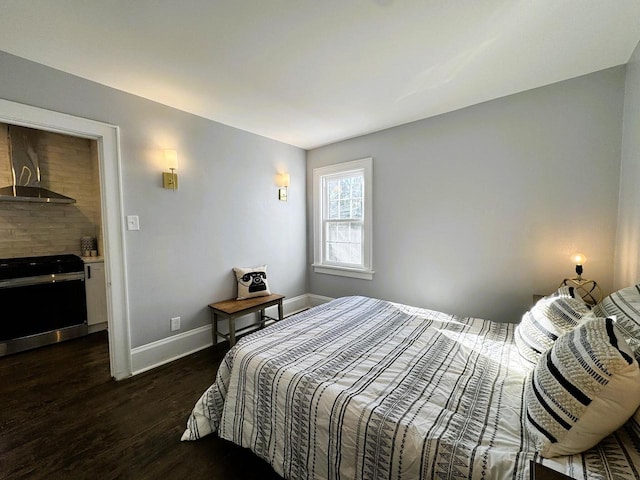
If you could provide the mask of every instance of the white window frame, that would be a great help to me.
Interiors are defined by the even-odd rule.
[[[361,159],[313,169],[313,214],[314,262],[312,266],[315,273],[328,274],[369,280],[373,280],[373,272],[372,223],[372,200],[373,196],[372,175],[372,157]],[[351,173],[363,173],[364,177],[363,214],[363,266],[359,268],[335,264],[326,261],[324,257],[325,247],[324,215],[326,207],[324,182],[326,178],[337,175],[345,175]]]

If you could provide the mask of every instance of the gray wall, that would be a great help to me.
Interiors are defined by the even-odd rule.
[[[619,212],[616,256],[615,283],[616,288],[621,288],[635,284],[640,283],[640,148],[640,43],[636,48],[627,67],[627,73],[625,85],[625,95],[620,187],[620,207]]]
[[[139,215],[141,231],[125,231],[127,275],[130,310],[132,348],[170,336],[170,317],[182,316],[182,332],[207,324],[210,320],[207,308],[208,303],[235,295],[235,281],[231,272],[232,266],[253,266],[267,263],[271,288],[290,297],[306,293],[306,268],[305,155],[304,150],[210,121],[31,62],[0,52],[0,98],[118,125],[121,129],[122,176],[125,215]],[[176,148],[179,159],[179,190],[175,192],[161,188],[162,152],[164,148]],[[290,172],[289,202],[278,202],[275,176],[278,171]]]
[[[532,302],[531,294],[552,292],[563,278],[575,275],[569,256],[578,250],[586,255],[585,276],[596,279],[607,292],[612,289],[619,177],[625,68],[619,67],[499,99],[447,114],[312,150],[307,155],[308,219],[311,215],[311,177],[315,167],[372,156],[374,182],[374,280],[370,281],[310,273],[310,292],[330,296],[362,294],[465,315],[479,316],[500,321],[517,321]],[[313,258],[311,244],[308,250],[309,262]],[[312,238],[311,224],[307,235]]]
[[[531,302],[531,294],[550,292],[565,277],[574,274],[568,256],[576,250],[588,255],[585,275],[595,279],[609,292],[613,287],[613,262],[619,187],[625,68],[620,67],[478,105],[459,111],[320,148],[306,153],[299,149],[185,113],[0,52],[0,97],[121,126],[125,214],[140,215],[141,231],[125,233],[133,347],[169,336],[169,316],[181,315],[184,331],[208,323],[207,302],[234,295],[231,267],[268,263],[272,288],[290,297],[307,292],[331,296],[363,294],[457,313],[515,322]],[[307,263],[312,260],[312,245],[307,245],[306,217],[311,218],[311,191],[305,191],[315,167],[370,156],[374,157],[374,281],[366,281],[310,273],[306,284]],[[180,189],[176,193],[160,188],[161,149],[178,149]],[[288,170],[292,180],[289,203],[276,201],[275,172]],[[626,133],[622,168],[634,168],[638,150],[637,136]],[[638,130],[627,122],[629,108],[639,111],[638,102],[629,100],[636,51],[627,82],[625,133]],[[623,187],[622,205],[638,206],[634,190]]]

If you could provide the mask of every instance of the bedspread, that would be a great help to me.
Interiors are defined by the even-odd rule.
[[[182,440],[193,440],[215,431],[223,438],[249,449],[272,465],[281,476],[292,479],[528,479],[531,458],[577,478],[637,478],[639,427],[633,421],[584,455],[549,460],[540,458],[524,430],[523,383],[532,366],[520,358],[512,338],[514,325],[456,316],[365,297],[344,297],[294,316],[240,340],[222,361],[215,382],[199,399],[189,419]],[[624,450],[635,441],[635,452]],[[619,474],[611,475],[612,466]]]

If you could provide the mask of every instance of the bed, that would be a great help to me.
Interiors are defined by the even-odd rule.
[[[249,448],[286,479],[468,479],[528,479],[531,459],[577,479],[640,478],[640,425],[633,418],[593,448],[582,454],[542,459],[525,427],[524,387],[534,366],[520,355],[514,341],[514,325],[456,316],[366,297],[355,296],[340,298],[296,315],[240,340],[227,354],[221,364],[214,384],[198,399],[181,440],[194,440],[214,432],[233,443]]]

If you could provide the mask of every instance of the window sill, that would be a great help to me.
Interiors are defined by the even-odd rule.
[[[315,273],[341,276],[368,280],[372,280],[375,272],[371,270],[356,269],[344,267],[324,265],[318,264],[312,264]]]

